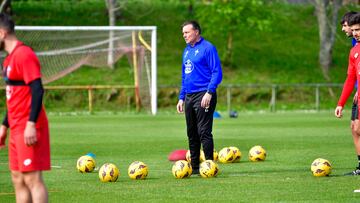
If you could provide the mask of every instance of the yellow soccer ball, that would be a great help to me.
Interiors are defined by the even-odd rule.
[[[204,178],[208,178],[217,176],[218,172],[219,172],[219,168],[217,164],[212,160],[206,160],[200,164],[200,170],[199,168],[200,175]]]
[[[116,182],[120,174],[119,169],[114,164],[110,163],[104,163],[106,164],[102,165],[99,171],[99,178],[101,182]]]
[[[226,147],[222,149],[221,149],[218,156],[218,160],[222,163],[229,163],[233,162],[234,158],[234,151],[229,148],[230,147]]]
[[[317,158],[312,162],[311,167],[312,174],[317,177],[328,176],[331,172],[332,167],[330,162],[328,160],[321,158]]]
[[[191,155],[190,150],[187,150],[186,156],[186,160],[190,163],[191,163]],[[205,159],[205,155],[203,150],[201,150],[200,153],[200,163],[204,161]]]
[[[77,161],[77,168],[79,172],[84,173],[92,172],[94,169],[96,165],[96,163],[93,157],[85,155],[86,156],[81,156]]]
[[[232,151],[233,149],[234,157],[234,158],[232,162],[236,162],[240,161],[242,155],[240,150],[236,147],[229,147]]]
[[[256,162],[257,161],[264,161],[266,158],[266,150],[261,146],[256,146],[252,147],[249,151],[249,160],[252,161]]]
[[[192,169],[191,165],[188,161],[182,160],[180,160],[175,162],[172,168],[172,174],[173,174],[175,178],[180,179],[188,177],[190,177],[192,173]]]
[[[140,161],[136,161],[132,163],[131,163],[128,169],[128,174],[131,179],[145,179],[147,177],[148,173],[148,166],[144,163]]]
[[[218,159],[218,153],[214,148],[213,157],[214,161],[217,161]]]

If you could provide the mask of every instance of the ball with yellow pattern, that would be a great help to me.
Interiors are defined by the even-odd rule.
[[[312,162],[311,167],[312,174],[316,177],[320,177],[327,176],[331,173],[332,167],[330,161],[327,160],[322,158],[317,158]]]
[[[206,160],[200,164],[200,168],[199,170],[201,177],[206,178],[216,177],[217,176],[219,172],[219,168],[217,164],[212,160]]]
[[[77,160],[77,164],[76,166],[78,171],[82,173],[88,173],[93,171],[96,165],[95,159],[93,157],[85,155],[86,156],[82,156]]]
[[[119,170],[115,164],[109,163],[105,163],[104,166],[103,164],[99,170],[99,178],[101,182],[116,182],[120,174]]]
[[[128,169],[128,175],[130,178],[131,179],[137,180],[138,179],[145,179],[147,177],[148,173],[148,166],[144,163],[140,161],[133,161],[135,162],[131,163]]]
[[[192,174],[192,169],[191,165],[188,161],[182,160],[180,160],[175,162],[172,168],[172,173],[175,178],[180,179],[190,177]]]
[[[249,160],[254,162],[259,161],[263,161],[265,160],[267,155],[266,151],[263,147],[258,145],[259,146],[256,146],[252,147],[249,151]]]

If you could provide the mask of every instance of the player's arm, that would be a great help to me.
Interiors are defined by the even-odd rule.
[[[35,126],[41,110],[42,108],[42,101],[44,93],[44,91],[41,80],[40,78],[33,80],[29,84],[31,91],[31,97],[32,95],[31,102],[31,106],[30,115],[27,123],[26,126],[24,134],[25,144],[30,145],[34,145],[37,141],[36,132],[36,128]]]
[[[349,57],[349,61],[347,77],[344,83],[342,92],[336,108],[335,111],[335,116],[339,118],[342,117],[342,111],[345,104],[348,98],[351,94],[354,88],[355,83],[357,78],[356,77],[356,70],[353,62],[354,60],[351,56]]]
[[[221,83],[222,79],[222,72],[220,60],[216,48],[213,46],[207,50],[206,57],[207,63],[209,67],[211,70],[211,78],[210,82],[208,86],[207,92],[202,99],[201,103],[201,107],[205,108],[209,107],[212,96],[212,94],[216,92],[216,90],[217,86]]]
[[[0,125],[0,149],[4,148],[5,147],[5,143],[7,136],[7,130],[9,127],[8,119],[8,115],[6,111],[1,127]]]
[[[21,69],[23,76],[24,81],[30,88],[31,93],[31,97],[30,114],[25,128],[24,135],[24,141],[26,145],[33,145],[37,143],[36,129],[35,125],[39,115],[42,108],[42,100],[44,91],[41,80],[40,63],[37,57],[33,51],[25,48],[23,53],[27,53],[19,56],[18,65]]]
[[[182,76],[181,87],[179,95],[179,99],[177,105],[177,112],[179,113],[183,113],[184,109],[185,92],[185,83],[184,85],[185,77],[185,67],[183,63],[182,68]]]
[[[29,121],[32,122],[36,123],[37,120],[39,115],[42,108],[42,102],[44,93],[44,89],[40,78],[38,79],[36,79],[29,84],[31,91],[32,98],[31,101],[31,109],[30,114]]]
[[[208,92],[213,93],[217,92],[216,91],[216,89],[221,82],[222,80],[222,72],[220,59],[217,52],[216,48],[213,46],[207,50],[207,55],[206,53],[207,61],[207,62],[211,70],[211,78],[210,82],[208,86]]]

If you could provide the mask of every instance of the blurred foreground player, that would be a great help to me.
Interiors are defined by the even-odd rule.
[[[10,136],[8,144],[9,158],[9,166],[16,197],[16,202],[48,202],[48,193],[42,177],[42,170],[50,170],[50,157],[49,134],[48,120],[42,102],[44,91],[41,80],[40,64],[38,59],[32,49],[21,42],[16,38],[14,28],[14,23],[8,15],[0,13],[0,48],[8,54],[4,60],[2,69],[4,78],[6,85],[6,97],[7,111],[3,123],[0,128],[0,146],[4,148],[8,127],[10,130]]]
[[[358,160],[358,164],[356,168],[352,171],[345,174],[346,175],[360,175],[360,134],[356,133],[355,128],[355,126],[359,125],[358,110],[358,104],[357,99],[358,101],[357,94],[358,96],[357,89],[357,83],[355,83],[355,88],[356,92],[354,96],[352,106],[351,121],[350,126],[354,144],[355,150]],[[351,11],[346,13],[345,13],[342,18],[340,23],[342,27],[342,31],[346,34],[346,36],[352,39],[352,44],[354,47],[357,43],[356,39],[353,36],[353,34],[351,28],[348,23],[350,19],[353,15],[357,14],[357,12]]]

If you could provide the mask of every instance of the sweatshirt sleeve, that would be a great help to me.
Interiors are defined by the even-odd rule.
[[[182,64],[182,73],[181,86],[179,96],[179,100],[184,100],[185,98],[185,87],[184,83],[185,75],[184,69],[185,70],[184,64]]]
[[[220,59],[219,57],[216,49],[215,46],[210,47],[207,54],[207,62],[211,71],[211,78],[210,82],[208,86],[208,91],[212,93],[216,92],[216,89],[221,82],[222,80],[222,72]]]
[[[348,98],[351,94],[357,79],[356,76],[356,69],[354,63],[354,58],[351,57],[351,55],[350,53],[348,67],[347,77],[344,83],[342,92],[339,100],[337,105],[343,107],[345,104]]]

